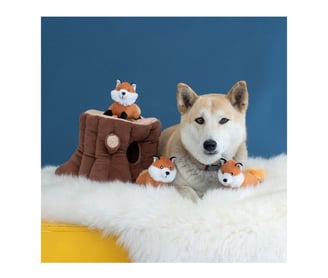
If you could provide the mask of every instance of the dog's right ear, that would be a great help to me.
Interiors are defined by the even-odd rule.
[[[177,100],[178,108],[179,112],[183,114],[189,110],[198,98],[199,96],[186,84],[182,83],[178,83],[177,88]]]

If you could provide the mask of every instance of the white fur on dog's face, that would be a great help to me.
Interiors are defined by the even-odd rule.
[[[151,165],[148,170],[148,171],[150,175],[154,180],[158,182],[171,183],[175,179],[176,175],[176,168],[175,168],[172,170],[166,167],[165,167],[161,169],[152,165]]]
[[[195,102],[188,112],[184,113],[181,118],[181,139],[184,146],[193,157],[203,164],[213,164],[218,162],[221,157],[225,157],[229,159],[233,157],[241,143],[245,140],[246,136],[245,127],[245,115],[237,111],[231,104],[225,95],[217,94],[210,94],[208,95],[200,96]],[[204,143],[209,140],[215,141],[216,145],[215,149],[208,151],[204,148]],[[203,121],[197,121],[200,117]]]
[[[138,98],[138,94],[129,92],[127,90],[123,89],[119,90],[112,90],[111,93],[111,98],[116,102],[124,106],[128,106],[134,104],[137,98]]]

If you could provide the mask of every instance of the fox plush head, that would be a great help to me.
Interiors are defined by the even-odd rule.
[[[136,83],[122,82],[119,80],[117,80],[115,89],[111,91],[111,98],[116,102],[124,106],[128,106],[134,104],[138,97],[138,95],[136,91]]]
[[[218,172],[218,178],[220,183],[225,187],[235,188],[251,186],[251,185],[255,186],[263,180],[265,176],[265,170],[258,168],[251,168],[243,171],[243,164],[234,160],[228,160],[220,158],[221,166]]]
[[[151,177],[155,180],[159,182],[170,183],[175,179],[176,173],[176,169],[174,163],[175,157],[168,158],[164,157],[155,157],[157,156],[153,157],[153,162],[149,168],[148,167],[148,171]]]
[[[141,172],[138,177],[136,181],[137,184],[141,184],[145,185],[149,184],[154,186],[165,185],[172,183],[176,176],[176,168],[174,164],[174,162],[176,158],[172,157],[168,158],[163,156],[159,157],[154,155],[153,160],[153,161],[149,168]]]

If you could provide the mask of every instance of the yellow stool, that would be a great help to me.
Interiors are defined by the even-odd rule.
[[[104,237],[99,231],[91,230],[86,227],[70,224],[52,223],[42,222],[41,227],[41,261],[44,262],[129,262],[128,253],[123,247],[118,245],[117,241],[117,237],[112,236]]]

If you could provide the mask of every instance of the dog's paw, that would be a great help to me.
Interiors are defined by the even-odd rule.
[[[195,203],[199,201],[200,199],[200,197],[198,195],[191,187],[182,185],[176,185],[175,187],[176,189],[182,197],[189,199]]]

